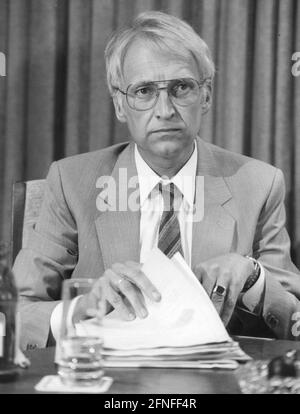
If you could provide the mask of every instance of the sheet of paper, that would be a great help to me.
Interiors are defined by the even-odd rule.
[[[228,346],[230,342],[226,343],[202,345],[186,347],[170,347],[146,348],[133,350],[113,349],[103,349],[103,356],[122,357],[137,357],[171,359],[174,357],[185,359],[191,358],[204,359],[217,359],[221,357],[228,359],[232,358],[244,361],[251,359],[240,349],[238,343],[234,343],[234,346]]]
[[[228,369],[232,370],[237,369],[239,365],[237,361],[231,360],[217,360],[212,361],[208,360],[202,361],[186,361],[176,360],[172,361],[150,360],[129,360],[124,358],[122,359],[106,360],[104,363],[105,367],[109,368],[113,367],[134,368],[145,368],[149,367],[154,368],[176,368],[191,369]]]
[[[161,293],[162,299],[159,303],[153,302],[149,299],[145,298],[149,316],[144,319],[137,318],[133,321],[124,321],[118,313],[114,311],[104,319],[102,328],[98,326],[92,321],[88,321],[77,326],[78,333],[83,335],[97,329],[101,330],[106,348],[119,349],[137,349],[161,347],[180,347],[211,343],[226,342],[231,340],[221,320],[207,294],[179,253],[170,260],[158,249],[154,249],[143,266],[143,271]]]

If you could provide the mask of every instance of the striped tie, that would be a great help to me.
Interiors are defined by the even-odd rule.
[[[158,248],[166,255],[170,258],[177,252],[179,252],[183,255],[180,232],[179,222],[177,216],[177,207],[174,211],[174,185],[175,184],[171,183],[163,187],[160,183],[159,185],[159,189],[162,195],[164,202],[164,209],[161,220],[159,229]]]

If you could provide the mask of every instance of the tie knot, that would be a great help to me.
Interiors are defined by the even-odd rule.
[[[164,211],[173,211],[174,209],[174,203],[176,187],[175,186],[172,182],[166,185],[162,185],[162,183],[159,183],[159,190],[162,195],[164,203]],[[177,211],[179,208],[181,201],[180,197],[178,197],[178,203],[176,202],[175,210]]]
[[[169,191],[169,193],[174,195],[175,187],[174,183],[172,182],[168,184],[164,185],[163,185],[161,181],[158,185],[159,186],[159,190],[162,194],[164,193],[168,193]]]

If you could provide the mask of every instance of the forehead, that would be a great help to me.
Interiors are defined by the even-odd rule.
[[[141,81],[158,80],[162,80],[186,77],[191,77],[199,80],[199,75],[196,62],[192,55],[188,52],[181,54],[161,49],[157,46],[152,45],[143,41],[135,41],[130,46],[125,56],[123,68],[123,77],[125,85],[127,85]]]

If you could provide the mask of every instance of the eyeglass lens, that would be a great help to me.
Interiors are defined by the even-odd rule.
[[[146,110],[151,108],[155,105],[161,89],[167,89],[168,95],[173,103],[180,106],[187,106],[196,102],[200,94],[199,91],[199,85],[197,81],[191,78],[185,78],[181,79],[174,79],[169,81],[157,81],[142,83],[138,83],[130,85],[127,90],[127,102],[130,107],[137,110]],[[167,82],[167,86],[159,86],[166,83]]]

